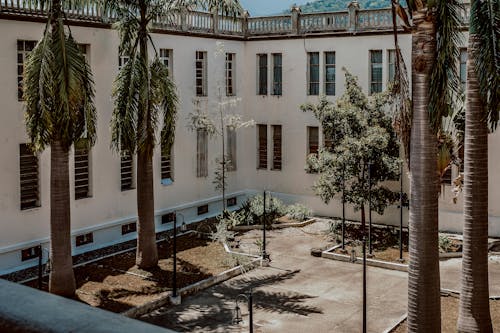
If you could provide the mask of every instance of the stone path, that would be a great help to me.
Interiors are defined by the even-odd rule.
[[[241,307],[244,323],[237,325],[231,325],[236,295],[252,287],[254,294],[254,332],[312,332],[316,333],[327,332],[357,333],[361,331],[362,315],[362,266],[313,257],[309,253],[311,248],[323,245],[327,242],[319,232],[326,229],[325,222],[319,222],[300,229],[286,229],[268,232],[269,248],[272,260],[270,267],[259,268],[188,298],[185,298],[180,306],[160,309],[140,319],[182,332],[248,332],[248,312],[243,298]],[[406,313],[407,295],[407,280],[406,273],[368,267],[368,332],[382,332],[395,323]],[[252,238],[258,239],[260,231],[253,231],[246,234],[250,242]]]

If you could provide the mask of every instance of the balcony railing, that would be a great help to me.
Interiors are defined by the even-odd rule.
[[[195,34],[212,34],[221,36],[228,35],[244,38],[284,35],[302,35],[322,33],[359,33],[392,29],[392,12],[390,8],[371,10],[360,9],[357,3],[351,3],[345,11],[304,14],[301,14],[299,8],[292,8],[291,13],[276,16],[256,17],[249,17],[247,13],[240,17],[235,18],[221,16],[217,14],[198,11],[187,11],[173,14],[153,23],[156,29],[189,32]],[[109,12],[104,12],[97,4],[97,0],[84,0],[78,7],[73,5],[65,8],[66,17],[70,20],[92,22],[109,24],[115,20],[116,16]],[[0,0],[0,18],[5,16],[22,17],[41,17],[46,15],[48,8],[49,1],[44,2],[44,7],[34,7],[31,0]],[[470,3],[465,3],[464,9],[460,14],[465,26],[468,25],[470,10]]]

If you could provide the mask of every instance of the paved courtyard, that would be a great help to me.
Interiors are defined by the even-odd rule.
[[[320,231],[326,229],[326,224],[319,223],[300,229],[287,229],[268,232],[269,248],[272,260],[270,267],[259,268],[195,295],[184,299],[181,306],[160,309],[140,319],[182,332],[248,332],[248,319],[246,305],[241,305],[244,323],[231,326],[236,295],[252,287],[254,294],[254,332],[361,332],[362,314],[362,266],[314,257],[310,255],[310,247],[319,247],[326,242]],[[380,333],[395,323],[406,313],[407,295],[407,282],[406,273],[368,267],[368,331]],[[248,238],[259,237],[260,233],[253,232],[247,234]]]

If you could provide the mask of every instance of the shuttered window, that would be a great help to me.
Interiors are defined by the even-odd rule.
[[[335,95],[336,83],[336,61],[335,52],[325,52],[325,64],[324,75],[325,95]]]
[[[272,54],[273,64],[273,76],[272,91],[272,95],[279,96],[283,95],[282,94],[282,54],[280,53],[274,53],[276,54]]]
[[[122,56],[119,56],[118,61],[118,68],[120,71],[127,62],[128,62],[129,58],[129,56],[124,55],[120,55]]]
[[[308,126],[307,129],[308,142],[307,151],[307,155],[313,154],[317,155],[318,154],[319,142],[319,128],[314,126]]]
[[[370,94],[383,92],[382,91],[382,50],[371,50],[370,53]]]
[[[280,125],[272,125],[273,143],[273,147],[272,170],[281,170],[282,168],[282,126]]]
[[[17,75],[18,91],[17,93],[19,102],[23,100],[23,86],[24,68],[28,54],[33,50],[36,45],[37,41],[19,40],[17,42]]]
[[[395,77],[396,63],[396,50],[392,49],[390,50],[388,50],[388,80],[389,82],[393,82]]]
[[[173,60],[172,58],[173,54],[173,50],[169,49],[165,49],[163,48],[159,50],[159,60],[168,68],[169,72],[169,76],[172,77],[173,69]]]
[[[208,134],[206,130],[202,129],[198,129],[197,132],[197,177],[208,177]]]
[[[130,190],[134,188],[134,160],[132,155],[129,150],[122,149],[121,154],[121,190],[123,191]]]
[[[319,95],[320,74],[319,73],[319,52],[309,52],[308,55],[308,95]]]
[[[131,222],[133,223],[127,223],[129,224],[122,225],[122,235],[124,235],[138,231],[137,230],[137,226],[136,222]]]
[[[226,96],[232,96],[236,95],[234,87],[235,67],[235,62],[236,54],[232,53],[226,53],[225,71],[226,77]]]
[[[92,243],[93,243],[93,233],[88,233],[82,235],[76,236],[75,242],[77,247]]]
[[[258,142],[257,155],[258,161],[257,165],[258,169],[267,169],[267,125],[266,125],[261,124],[257,125],[257,138]]]
[[[228,158],[229,163],[227,166],[227,170],[230,171],[236,171],[237,169],[237,140],[236,131],[233,129],[227,128],[227,135],[226,133],[227,141],[227,152],[226,154]]]
[[[89,144],[87,139],[81,139],[75,142],[74,149],[74,175],[75,197],[76,200],[91,197],[90,186],[90,176],[91,172],[90,167],[90,149]]]
[[[196,75],[195,79],[196,89],[196,96],[207,96],[207,53],[203,51],[196,51],[196,60],[195,67]]]
[[[197,215],[203,215],[208,213],[209,211],[209,209],[208,204],[206,205],[198,206],[197,209]]]
[[[267,54],[257,54],[257,76],[258,80],[257,85],[257,94],[260,95],[267,95],[267,87],[268,73]]]
[[[40,206],[39,185],[39,163],[38,156],[34,155],[28,144],[20,144],[20,209],[23,210],[38,207]]]
[[[26,261],[32,259],[37,258],[40,256],[41,252],[41,246],[35,246],[33,247],[32,247],[21,250],[21,259],[22,261]]]
[[[162,222],[160,223],[164,224],[168,223],[173,222],[176,220],[176,212],[172,212],[162,215]]]
[[[171,146],[167,148],[162,145],[161,154],[161,182],[163,185],[167,185],[172,184],[174,179],[173,176],[173,147]]]

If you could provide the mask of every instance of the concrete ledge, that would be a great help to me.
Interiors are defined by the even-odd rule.
[[[314,218],[312,218],[305,221],[300,222],[286,223],[275,223],[270,226],[269,229],[281,229],[290,227],[299,228],[313,223],[317,220]],[[261,224],[257,225],[247,225],[249,226],[242,225],[238,226],[234,226],[231,230],[236,231],[247,231],[257,229],[262,229],[264,225]]]
[[[408,265],[403,264],[384,261],[372,259],[367,258],[366,261],[368,266],[370,266],[406,272],[408,269]],[[347,262],[351,262],[351,257],[348,255],[332,253],[333,252],[323,251],[322,256],[324,258],[342,261]],[[353,263],[362,264],[363,259],[359,257],[355,257],[357,258]]]
[[[462,252],[448,252],[446,253],[440,253],[439,256],[440,259],[460,258],[462,257]]]
[[[398,319],[396,323],[392,325],[387,329],[382,332],[384,333],[390,333],[403,322],[407,318],[408,314],[406,313]]]
[[[200,291],[239,275],[260,265],[261,257],[253,259],[249,264],[241,265],[225,271],[219,274],[193,284],[180,289],[178,292],[181,297],[183,297],[194,294]],[[156,300],[147,303],[130,309],[120,314],[132,318],[136,318],[140,316],[153,311],[158,308],[170,303],[171,292],[169,291],[160,294]]]
[[[85,304],[4,280],[0,280],[0,301],[0,332],[63,333],[69,332],[108,333],[113,332],[128,333],[142,332],[149,333],[165,333],[174,331],[131,319],[111,312],[89,306]]]

